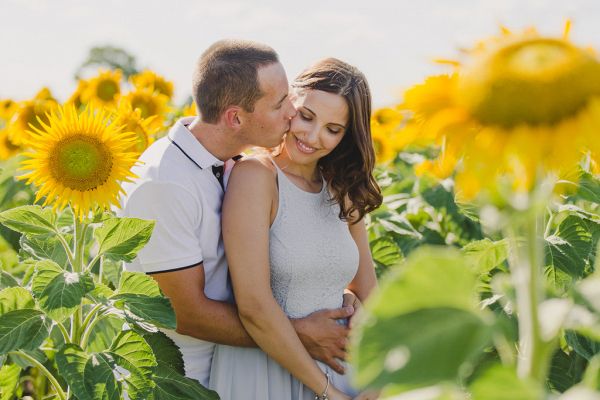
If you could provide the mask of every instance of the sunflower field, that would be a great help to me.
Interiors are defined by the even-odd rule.
[[[401,400],[600,399],[600,261],[597,257],[600,228],[600,63],[596,54],[569,41],[569,23],[562,37],[543,37],[532,29],[514,34],[504,28],[498,36],[477,43],[455,61],[440,61],[450,66],[449,74],[428,77],[405,92],[400,104],[374,111],[371,128],[378,161],[376,176],[385,198],[383,206],[365,218],[380,288],[366,304],[349,346],[359,387],[382,388],[382,398]],[[218,395],[186,377],[180,351],[158,328],[175,329],[176,319],[169,301],[149,276],[123,271],[122,263],[133,260],[150,238],[154,222],[114,216],[122,182],[133,178],[129,171],[139,155],[181,116],[194,115],[194,104],[174,105],[172,84],[151,71],[126,74],[116,65],[87,80],[79,80],[77,91],[62,105],[45,88],[32,100],[20,102],[0,98],[0,251],[0,398],[69,399],[219,399]]]

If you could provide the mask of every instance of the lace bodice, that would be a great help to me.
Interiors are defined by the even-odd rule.
[[[329,200],[331,195],[324,180],[322,190],[318,193],[307,192],[295,186],[275,164],[278,173],[279,203],[276,217],[270,229],[270,255],[271,287],[275,298],[289,318],[302,318],[318,310],[341,307],[343,300],[343,291],[353,279],[358,269],[359,255],[357,247],[349,231],[347,223],[339,219],[339,206]]]

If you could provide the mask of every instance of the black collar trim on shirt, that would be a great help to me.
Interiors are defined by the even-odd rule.
[[[199,168],[202,170],[204,169],[190,157],[178,144],[169,137],[167,136],[170,142],[178,148],[183,154]]]
[[[150,275],[151,275],[163,273],[179,271],[202,265],[203,261],[203,260],[198,263],[196,263],[192,265],[187,266],[173,269],[167,270],[158,271],[154,272],[149,272],[145,274]]]

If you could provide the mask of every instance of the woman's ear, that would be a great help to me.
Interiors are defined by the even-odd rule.
[[[243,110],[238,106],[230,106],[224,111],[223,116],[224,120],[229,128],[236,130],[240,130],[241,128],[243,118],[241,114]]]

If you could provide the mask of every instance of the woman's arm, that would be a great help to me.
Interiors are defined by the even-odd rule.
[[[277,189],[274,177],[269,168],[252,159],[236,164],[230,177],[223,205],[223,234],[226,252],[239,314],[243,325],[254,340],[268,355],[313,391],[320,394],[326,389],[327,378],[307,352],[287,317],[273,296],[270,285],[269,242],[269,230],[274,197]],[[329,388],[330,398],[350,399],[334,388]]]
[[[377,286],[377,279],[375,274],[373,261],[371,253],[364,219],[362,219],[355,224],[348,223],[351,235],[356,243],[359,251],[359,265],[358,270],[354,278],[348,287],[359,299],[363,303],[366,299]]]

